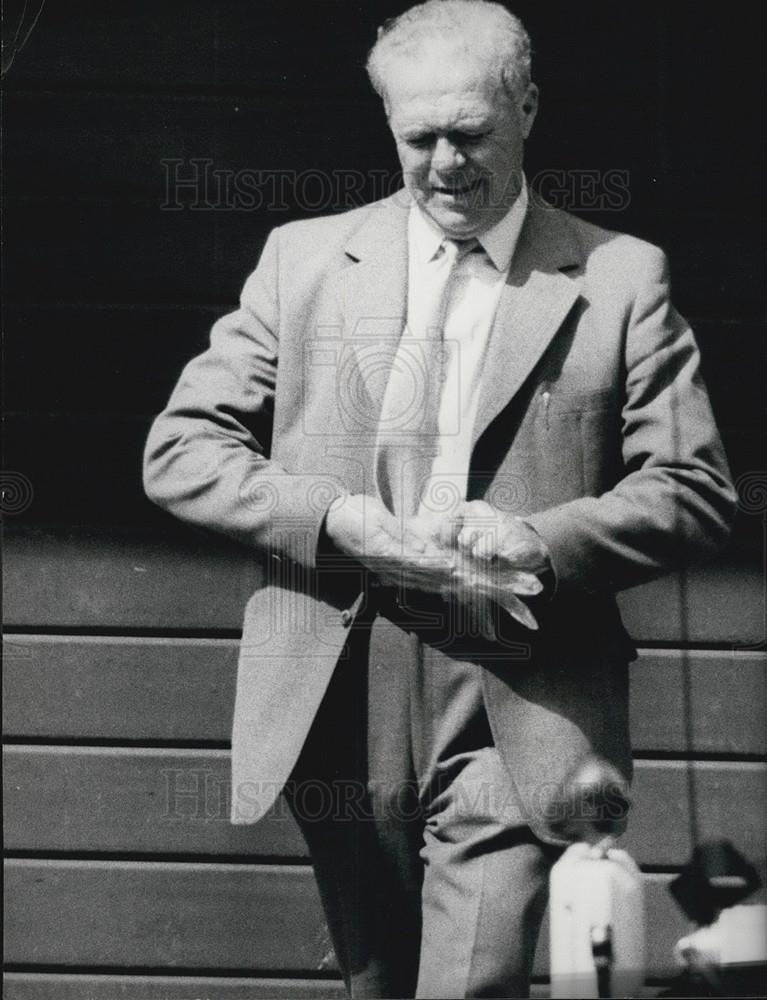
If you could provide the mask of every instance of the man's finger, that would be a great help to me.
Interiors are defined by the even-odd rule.
[[[507,611],[515,620],[529,629],[538,631],[539,627],[537,621],[528,607],[518,598],[512,594],[508,594],[499,603],[503,609]]]
[[[503,581],[502,585],[505,589],[507,586],[512,593],[523,596],[535,596],[543,591],[543,585],[539,578],[535,574],[522,571],[507,571],[499,575]]]
[[[460,530],[457,537],[457,544],[459,549],[466,554],[470,555],[476,542],[479,538],[486,530],[485,526],[474,523],[470,524],[465,524]]]
[[[470,552],[472,557],[482,562],[490,562],[497,555],[498,548],[497,531],[485,528],[476,533],[471,544]]]

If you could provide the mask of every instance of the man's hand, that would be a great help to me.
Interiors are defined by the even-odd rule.
[[[458,512],[462,525],[456,537],[457,548],[462,552],[484,563],[496,562],[504,572],[520,572],[540,575],[551,570],[551,563],[547,547],[540,535],[521,518],[498,510],[485,501],[473,501],[462,504]]]
[[[517,620],[531,628],[537,628],[537,622],[527,606],[520,600],[518,596],[533,596],[543,589],[541,578],[550,573],[552,569],[547,547],[536,531],[520,518],[500,511],[484,501],[472,501],[462,505],[456,513],[462,523],[456,535],[456,545],[459,552],[470,561],[470,566],[483,568],[480,575],[489,578],[490,594],[495,601]]]
[[[326,520],[326,532],[336,547],[368,568],[386,585],[434,593],[461,601],[473,612],[478,629],[489,638],[494,638],[492,603],[497,603],[528,628],[538,628],[535,619],[519,596],[533,596],[541,591],[542,586],[535,573],[514,563],[512,538],[517,532],[516,526],[505,525],[505,517],[489,505],[476,502],[464,505],[457,517],[451,518],[423,515],[402,522],[392,516],[381,502],[373,497],[354,495],[337,499],[330,507]],[[504,526],[502,547],[492,544],[499,536],[492,533],[492,527],[500,518]],[[523,550],[532,556],[530,543]],[[530,565],[539,565],[531,557]]]
[[[455,546],[446,546],[414,519],[400,520],[394,517],[378,498],[362,495],[351,495],[339,498],[332,503],[326,516],[325,529],[328,536],[338,550],[355,559],[374,573],[381,583],[392,586],[439,593],[449,581],[458,556]]]

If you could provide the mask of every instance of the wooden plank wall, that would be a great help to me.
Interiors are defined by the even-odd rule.
[[[369,92],[360,66],[377,24],[407,4],[386,2],[241,0],[50,1],[7,77],[5,93],[7,468],[22,476],[18,501],[6,508],[5,666],[3,679],[7,996],[19,1000],[110,1000],[340,996],[341,990],[303,841],[282,803],[257,827],[231,827],[226,820],[229,729],[240,613],[259,576],[252,554],[178,526],[143,500],[139,477],[140,453],[149,420],[162,404],[184,360],[203,347],[211,321],[231,306],[272,224],[343,206],[343,199],[374,197],[395,163],[378,102]],[[596,221],[648,237],[670,251],[678,306],[695,321],[717,416],[744,499],[734,543],[717,565],[623,595],[625,619],[642,652],[632,671],[632,724],[637,763],[634,818],[627,839],[647,878],[651,984],[671,975],[671,945],[686,927],[665,886],[690,855],[694,825],[700,837],[727,836],[754,861],[765,857],[765,573],[758,442],[762,334],[758,257],[762,240],[751,220],[762,177],[742,138],[758,133],[758,40],[730,10],[700,17],[696,4],[584,4],[577,18],[561,18],[561,4],[514,4],[534,34],[543,102],[528,170],[550,197]],[[248,170],[289,178],[280,195],[237,206],[214,187],[183,190],[175,211],[166,187],[170,162],[189,178],[194,158],[219,171]],[[583,202],[587,171],[628,170],[630,199],[616,213]],[[317,176],[334,177],[333,204],[319,203]],[[536,964],[537,993],[545,995],[546,933]]]

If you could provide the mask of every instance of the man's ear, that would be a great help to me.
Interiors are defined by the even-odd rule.
[[[531,83],[528,87],[520,106],[522,118],[522,129],[525,140],[528,138],[537,114],[539,103],[539,91],[536,85]]]

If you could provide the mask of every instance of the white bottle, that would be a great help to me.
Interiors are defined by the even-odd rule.
[[[639,868],[625,851],[614,847],[611,837],[594,846],[581,842],[572,844],[553,867],[550,878],[550,932],[551,998],[633,997],[638,995],[644,985],[645,971],[643,880]]]

